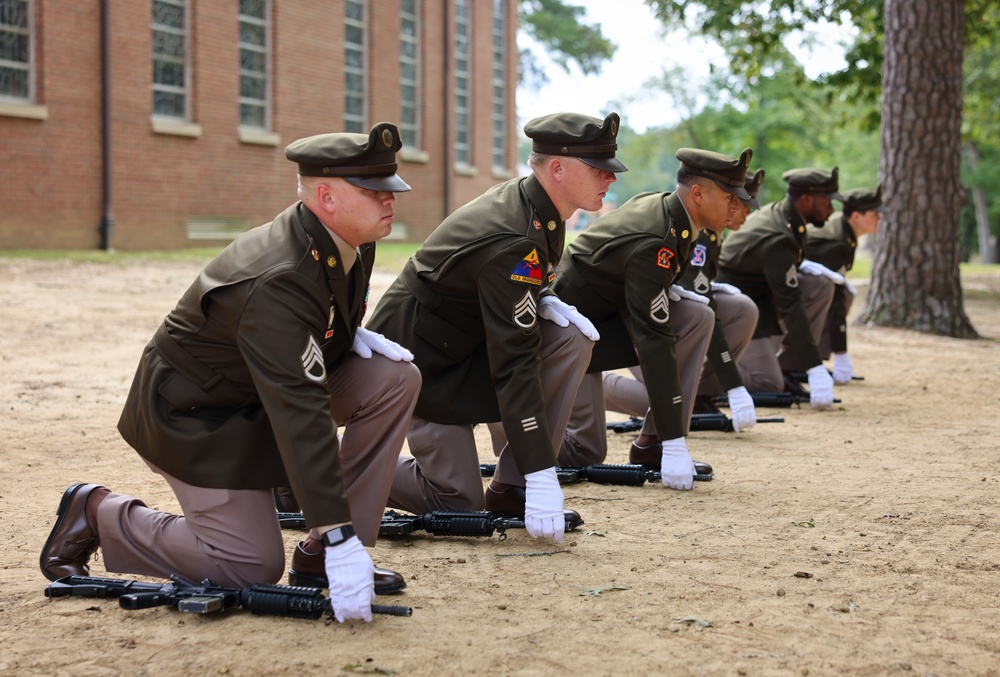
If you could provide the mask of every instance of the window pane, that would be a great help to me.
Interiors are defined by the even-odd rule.
[[[261,128],[265,128],[265,110],[263,106],[248,104],[240,104],[240,121],[242,125]]]
[[[153,96],[153,109],[155,114],[182,118],[185,116],[184,95],[159,91],[154,91]]]
[[[0,0],[0,25],[26,29],[28,26],[27,0]]]
[[[240,49],[240,66],[241,70],[252,71],[262,73],[266,72],[265,61],[265,53],[246,49]]]
[[[345,96],[345,109],[347,113],[356,116],[360,116],[364,110],[363,101],[361,97],[350,95]]]
[[[24,63],[29,63],[29,40],[28,35],[11,33],[0,32],[0,59]]]
[[[348,43],[358,45],[364,44],[364,33],[363,28],[353,25],[345,25],[345,41]]]
[[[363,4],[354,0],[347,0],[345,7],[345,14],[348,19],[352,19],[361,22],[364,18],[364,11]]]
[[[184,59],[185,55],[185,35],[154,30],[153,33],[153,54],[158,55],[174,57],[178,59]]]
[[[356,73],[345,73],[345,90],[352,92],[363,92],[364,86],[364,79],[363,75]]]
[[[263,47],[266,43],[266,36],[265,27],[261,25],[244,22],[240,22],[240,42]]]
[[[240,96],[245,97],[263,100],[266,98],[266,82],[263,78],[243,75],[240,79]]]
[[[183,87],[185,83],[184,74],[184,64],[170,63],[156,60],[153,64],[153,82],[159,84],[179,87]]]
[[[28,86],[29,82],[28,71],[26,70],[9,68],[0,66],[0,94],[7,96],[22,98],[27,98],[29,94]]]
[[[183,5],[172,4],[159,0],[154,0],[152,8],[153,23],[168,26],[175,28],[184,28],[185,24],[184,19],[184,10]]]
[[[345,52],[345,62],[346,66],[356,69],[359,69],[363,67],[363,55],[359,50],[347,49]]]
[[[249,16],[260,19],[266,19],[266,0],[240,0],[240,14]]]

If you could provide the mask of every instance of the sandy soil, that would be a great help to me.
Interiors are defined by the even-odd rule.
[[[79,480],[102,483],[168,510],[177,506],[170,491],[119,438],[115,426],[140,350],[201,266],[193,263],[80,264],[0,258],[0,543],[0,675],[238,675],[369,674],[610,675],[1000,675],[1000,563],[997,498],[1000,474],[1000,275],[966,279],[967,311],[984,340],[961,341],[896,330],[854,328],[851,343],[855,367],[866,380],[836,389],[843,403],[827,413],[801,409],[759,411],[787,419],[742,434],[702,432],[688,438],[694,456],[714,464],[715,479],[683,494],[652,485],[637,488],[579,484],[566,487],[567,501],[587,522],[560,546],[535,542],[519,531],[505,539],[418,536],[382,541],[372,550],[376,563],[403,572],[410,586],[387,602],[413,606],[412,618],[378,617],[372,624],[342,624],[259,616],[237,611],[203,617],[163,608],[125,612],[112,601],[75,598],[48,600],[36,561],[64,487]],[[609,462],[626,462],[631,435],[611,435]],[[285,531],[288,553],[301,534]],[[484,436],[481,460],[491,460]],[[108,575],[97,560],[92,574]]]

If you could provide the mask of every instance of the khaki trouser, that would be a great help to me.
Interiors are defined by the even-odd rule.
[[[436,423],[414,416],[407,438],[410,455],[399,457],[388,506],[419,514],[437,510],[484,510],[484,488],[479,466],[479,458],[472,425],[452,425]],[[547,418],[554,448],[558,449],[562,441],[577,389],[589,363],[594,344],[573,325],[563,328],[547,320],[540,320],[541,340],[541,363],[540,374]],[[524,477],[518,470],[500,423],[490,423],[489,427],[498,461],[494,479],[505,484],[525,486]]]
[[[219,585],[240,587],[253,584],[278,582],[284,572],[284,548],[271,488],[239,490],[192,486],[150,465],[169,483],[180,505],[182,516],[151,509],[134,497],[111,493],[101,504],[97,512],[98,532],[107,570],[165,578],[175,575],[197,582],[207,578]],[[331,417],[345,426],[340,452],[353,525],[361,542],[370,547],[375,543],[396,464],[420,386],[420,373],[412,363],[394,362],[376,353],[369,361],[349,353],[328,377]]]
[[[757,323],[759,312],[755,303],[745,294],[732,294],[716,293],[714,296],[716,304],[716,318],[721,321],[723,331],[733,363],[738,364],[751,342]],[[713,396],[727,395],[709,362],[706,359],[698,391],[698,395]]]
[[[803,371],[806,367],[799,365],[787,335],[782,335],[753,339],[738,364],[745,385],[750,392],[779,392],[784,390],[782,371]],[[813,340],[818,345],[832,300],[834,288],[833,281],[824,276],[802,274],[798,276],[799,286],[805,311],[810,324],[810,329]]]
[[[648,397],[641,379],[631,385],[623,382],[633,379],[611,379],[613,385],[610,394],[605,392],[605,381],[603,373],[587,374],[580,387],[566,433],[566,439],[560,450],[559,465],[580,466],[603,462],[607,455],[606,409],[621,411],[626,407],[625,413],[645,417],[642,433],[656,436],[652,417],[648,415]],[[686,299],[670,302],[670,317],[676,340],[676,355],[682,392],[684,425],[686,429],[690,422],[705,356],[714,326],[715,315],[707,305]],[[639,367],[633,367],[633,374],[640,374]]]

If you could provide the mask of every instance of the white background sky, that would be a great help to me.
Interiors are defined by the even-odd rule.
[[[535,117],[551,113],[569,111],[602,117],[612,110],[618,111],[626,125],[640,132],[651,126],[671,125],[679,121],[680,115],[667,94],[643,94],[642,83],[672,67],[683,66],[694,76],[689,86],[694,87],[708,75],[710,62],[723,65],[727,62],[722,50],[713,43],[678,32],[663,37],[662,27],[642,0],[567,0],[571,4],[586,7],[583,23],[599,24],[605,37],[618,45],[615,54],[598,75],[585,76],[573,65],[569,74],[547,59],[542,64],[550,81],[536,91],[522,85],[517,92],[517,108],[520,125]],[[788,41],[788,47],[805,66],[810,76],[843,68],[843,49],[840,45],[850,33],[836,26],[816,29],[824,36],[822,47],[810,52],[793,39]],[[623,102],[612,109],[608,103],[612,101]]]

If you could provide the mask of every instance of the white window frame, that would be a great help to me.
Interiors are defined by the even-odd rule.
[[[271,68],[272,41],[271,28],[271,22],[272,2],[268,0],[256,0],[264,5],[263,18],[238,13],[241,26],[240,37],[242,37],[242,23],[251,24],[262,28],[264,35],[264,46],[240,41],[238,46],[241,56],[244,50],[262,55],[264,70],[260,71],[248,70],[243,68],[242,58],[240,58],[239,69],[240,82],[239,109],[240,128],[250,130],[271,130],[271,101],[272,97]],[[244,96],[242,92],[242,82],[244,77],[250,77],[264,80],[264,99]],[[250,124],[243,120],[243,105],[263,109],[263,119],[262,124]]]
[[[151,4],[151,29],[155,35],[156,31],[180,35],[184,38],[184,54],[181,64],[183,68],[183,86],[169,85],[152,82],[152,92],[153,96],[152,107],[154,119],[170,121],[191,121],[191,80],[192,82],[190,31],[190,3],[186,0],[154,0]],[[155,15],[154,8],[157,2],[179,7],[183,10],[184,20],[184,25],[182,29],[154,22]],[[155,96],[157,92],[183,95],[183,111],[182,115],[167,114],[155,111]],[[168,56],[158,56],[154,50],[151,56],[155,74],[155,63],[158,59],[165,62],[177,63],[178,59]],[[155,51],[155,37],[153,47]]]
[[[368,85],[367,76],[368,59],[367,54],[368,31],[367,27],[369,11],[367,0],[345,0],[344,43],[345,62],[344,69],[345,80],[344,93],[344,127],[346,131],[361,133],[367,132],[366,126],[368,103],[367,89]],[[351,27],[361,29],[362,43],[349,42],[348,37]],[[348,90],[348,80],[352,76],[358,79],[361,85],[360,90]],[[355,99],[361,99],[361,113],[351,111],[348,103]],[[360,7],[362,17],[358,19],[350,16],[350,9],[351,5]],[[349,64],[351,53],[357,53],[360,57],[360,67]]]
[[[400,131],[404,146],[410,150],[417,150],[421,148],[422,140],[422,123],[420,110],[421,90],[421,35],[420,28],[421,0],[401,0],[400,15],[400,107]],[[411,66],[414,74],[413,78],[408,78],[403,71],[407,66]],[[413,27],[412,35],[403,29],[406,21],[411,22]],[[412,12],[406,12],[403,6],[408,2],[412,2]],[[412,120],[407,120],[406,109],[410,109]],[[412,97],[408,98],[406,94],[408,88],[412,90]],[[412,56],[405,54],[408,46],[412,51]]]
[[[34,0],[20,0],[23,4],[24,11],[26,15],[26,27],[21,27],[10,24],[4,24],[0,32],[12,35],[26,35],[28,40],[27,61],[8,60],[0,58],[0,67],[17,71],[24,71],[26,75],[27,92],[23,97],[0,91],[0,102],[18,104],[30,104],[35,102],[35,72],[36,62],[34,52],[36,44],[34,14]]]
[[[507,16],[508,0],[493,0],[492,31],[492,88],[491,92],[492,114],[492,160],[494,171],[507,169],[509,165],[507,136],[508,124],[506,112],[507,106],[507,91],[508,21]]]
[[[454,162],[460,166],[468,166],[472,164],[472,92],[471,88],[472,66],[471,34],[472,28],[472,4],[470,0],[455,0],[455,71],[454,82],[455,90],[454,111],[455,115],[454,128]]]

